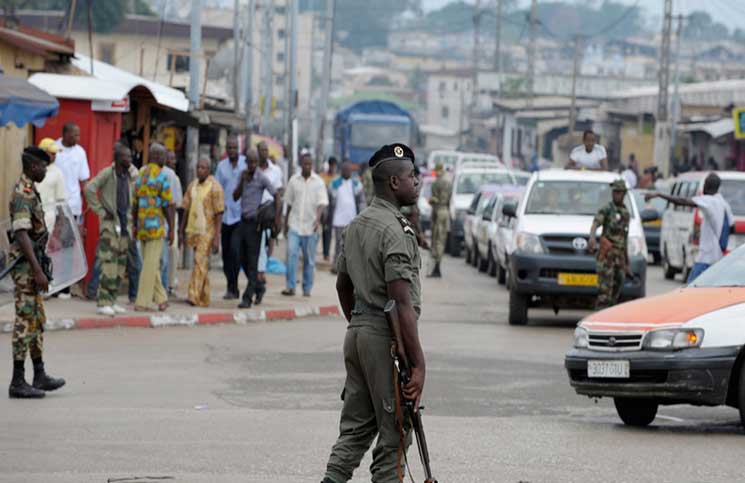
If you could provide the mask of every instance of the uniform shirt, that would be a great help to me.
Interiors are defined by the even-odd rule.
[[[223,224],[230,226],[241,221],[241,204],[240,200],[234,200],[232,195],[236,188],[240,180],[240,175],[247,167],[244,155],[240,155],[234,168],[228,157],[219,162],[216,172],[215,177],[222,187],[225,194],[225,209],[222,220]]]
[[[600,161],[607,158],[607,154],[605,148],[599,144],[595,144],[591,152],[587,152],[583,143],[573,149],[570,154],[570,159],[576,163],[580,168],[595,169],[599,169],[602,167]]]
[[[135,183],[133,205],[137,208],[138,218],[137,240],[154,240],[163,239],[166,233],[165,228],[166,224],[165,211],[172,203],[172,197],[169,180],[164,171],[157,164],[150,163],[141,170]]]
[[[345,230],[343,249],[337,260],[337,271],[348,274],[354,286],[355,306],[350,326],[370,326],[385,334],[390,333],[382,310],[389,298],[387,292],[387,283],[398,280],[409,281],[410,298],[418,315],[421,311],[420,280],[420,257],[415,230],[396,207],[383,199],[376,197],[368,208],[362,211]]]
[[[727,216],[729,225],[734,224],[734,218],[733,213],[729,204],[719,193],[712,195],[704,195],[693,197],[692,200],[702,212],[702,221],[700,229],[700,237],[699,250],[695,260],[696,263],[713,264],[719,261],[724,256],[719,243],[724,226],[725,212]]]
[[[261,172],[271,183],[274,188],[274,191],[265,190],[262,195],[261,204],[274,200],[274,195],[277,190],[283,187],[283,183],[282,181],[283,175],[281,169],[270,160],[266,160],[268,164],[266,169],[262,169],[261,166],[257,167],[257,171]]]
[[[241,215],[243,219],[256,218],[258,211],[258,207],[263,203],[262,199],[265,191],[269,191],[272,196],[276,193],[276,189],[269,179],[257,168],[254,173],[250,181],[244,182],[243,189],[240,199],[241,211]]]
[[[327,206],[329,202],[326,187],[321,177],[315,173],[311,173],[308,179],[304,178],[300,173],[293,176],[288,183],[285,201],[292,208],[289,215],[288,222],[288,227],[302,236],[309,236],[313,234],[313,226],[316,220],[318,207]]]
[[[10,202],[10,208],[11,228],[13,232],[22,230],[26,230],[32,242],[36,242],[47,234],[42,205],[40,197],[34,185],[33,181],[24,174],[22,174],[13,191]],[[20,248],[16,242],[11,245],[10,252],[10,256],[13,261],[22,255]]]
[[[42,204],[45,208],[45,221],[48,229],[52,229],[55,225],[56,219],[56,206],[53,206],[54,203],[66,201],[66,194],[64,176],[58,167],[54,164],[48,164],[46,175],[42,182],[35,185],[40,197]]]
[[[60,138],[55,142],[60,146],[60,151],[56,154],[55,163],[64,176],[67,201],[73,215],[78,216],[82,215],[82,199],[80,183],[90,178],[90,172],[87,158],[85,150],[79,144],[69,147],[63,145]]]
[[[612,243],[614,248],[622,251],[626,250],[630,216],[625,204],[618,206],[611,201],[599,210],[594,219],[596,226],[602,227],[602,236],[606,238]]]
[[[452,191],[452,186],[445,172],[437,175],[436,179],[432,185],[432,193],[430,198],[430,202],[433,208],[434,209],[449,208]]]

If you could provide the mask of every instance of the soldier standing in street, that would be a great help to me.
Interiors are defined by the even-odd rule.
[[[375,195],[369,207],[360,213],[346,229],[343,248],[337,260],[337,291],[344,315],[349,323],[344,344],[346,379],[342,398],[344,402],[340,420],[340,434],[332,450],[323,483],[343,483],[349,480],[377,435],[377,441],[370,470],[373,482],[399,482],[403,474],[406,448],[411,442],[409,425],[397,420],[393,362],[391,356],[391,332],[382,309],[390,298],[396,301],[404,342],[412,367],[411,382],[403,389],[403,396],[418,407],[425,380],[425,360],[418,336],[417,322],[420,312],[420,256],[414,229],[400,211],[400,207],[415,204],[419,194],[419,182],[414,165],[414,153],[404,144],[385,145],[374,154],[369,163],[375,186]]]
[[[445,249],[449,228],[449,207],[452,190],[452,185],[444,169],[442,163],[436,163],[435,170],[437,176],[432,186],[432,194],[430,198],[430,203],[432,207],[432,235],[431,252],[434,264],[433,270],[428,277],[441,278],[440,264]]]
[[[27,147],[22,154],[23,172],[14,189],[10,203],[11,228],[13,233],[13,242],[10,254],[12,263],[17,262],[12,271],[12,276],[15,287],[15,318],[12,337],[12,349],[14,361],[13,376],[9,389],[9,398],[37,398],[44,397],[46,391],[53,391],[65,385],[64,379],[53,378],[46,374],[42,357],[43,349],[43,329],[46,320],[42,296],[48,289],[51,276],[51,264],[45,253],[48,236],[41,200],[34,184],[43,181],[50,158],[46,152],[36,147]],[[27,351],[32,359],[34,370],[33,387],[25,381],[25,359]]]
[[[597,258],[598,290],[598,296],[596,304],[597,309],[609,307],[618,303],[623,285],[625,275],[631,275],[627,251],[627,244],[630,214],[625,205],[624,200],[627,193],[627,187],[624,180],[619,179],[610,184],[612,191],[612,201],[600,209],[596,215],[591,228],[589,239],[589,252],[594,252],[597,247],[596,234],[597,228],[602,227],[602,235],[600,240]]]

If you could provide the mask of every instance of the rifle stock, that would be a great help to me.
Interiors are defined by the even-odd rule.
[[[394,360],[394,364],[399,375],[399,390],[403,396],[403,387],[407,385],[410,380],[410,365],[403,339],[398,312],[398,308],[395,300],[390,299],[386,304],[384,308],[384,313],[393,337],[394,347],[392,354]],[[425,479],[424,483],[437,483],[437,481],[432,475],[427,444],[422,422],[421,412],[414,407],[415,401],[406,400],[402,396],[402,403],[405,413],[409,416],[416,439],[420,457],[425,474]]]

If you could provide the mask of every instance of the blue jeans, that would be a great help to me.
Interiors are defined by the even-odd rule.
[[[691,283],[699,276],[711,266],[710,264],[700,263],[695,263],[689,273],[687,283]]]
[[[299,254],[302,251],[303,258],[303,267],[302,284],[304,294],[308,294],[312,291],[314,274],[316,249],[319,236],[317,232],[309,236],[300,236],[295,230],[289,230],[288,234],[287,257],[286,288],[293,291],[296,287],[296,283]]]

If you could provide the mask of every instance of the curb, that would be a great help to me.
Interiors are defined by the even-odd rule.
[[[250,322],[289,320],[306,317],[331,315],[336,316],[341,315],[338,306],[322,306],[318,307],[306,307],[294,309],[282,309],[239,312],[225,312],[175,315],[159,314],[136,316],[125,316],[102,318],[59,319],[48,319],[45,324],[45,331],[71,330],[78,329],[95,329],[121,327],[130,328],[154,328],[180,326],[207,326],[219,324],[246,324]],[[2,325],[2,332],[7,333],[11,332],[13,328],[13,322],[7,322]]]

